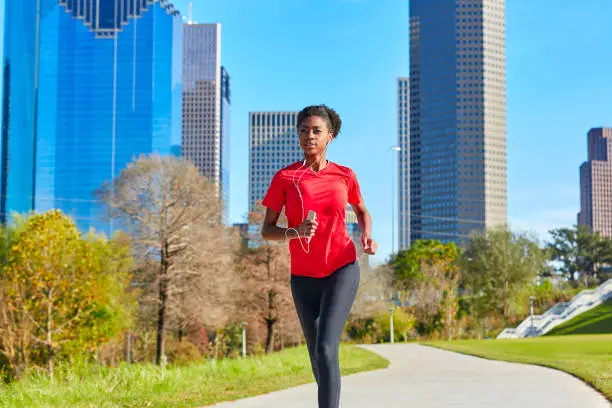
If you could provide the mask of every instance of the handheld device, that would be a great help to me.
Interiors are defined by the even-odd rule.
[[[309,210],[307,214],[306,220],[310,221],[314,221],[316,218],[316,212],[312,211],[314,210]],[[311,239],[312,238],[307,238],[308,245],[310,243]]]

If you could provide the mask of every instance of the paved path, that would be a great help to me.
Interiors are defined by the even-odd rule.
[[[347,408],[515,408],[608,408],[612,406],[605,398],[577,379],[565,373],[540,367],[487,360],[413,344],[365,346],[390,360],[391,366],[387,369],[344,377],[342,384],[342,407]],[[217,405],[216,408],[316,408],[316,388],[314,383],[261,396]]]

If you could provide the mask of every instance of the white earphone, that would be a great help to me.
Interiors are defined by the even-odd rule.
[[[300,224],[304,222],[305,217],[304,212],[304,206],[303,197],[298,185],[301,180],[303,176],[317,161],[315,161],[309,166],[304,170],[298,179],[296,184],[295,178],[295,174],[300,170],[306,166],[306,160],[305,158],[301,167],[293,173],[292,178],[293,183],[297,190],[298,194],[300,198],[302,219]],[[300,236],[299,231],[295,228],[287,228],[285,231],[285,237],[288,241],[287,232],[293,230],[297,234],[300,244],[302,248],[305,253],[310,253],[310,239],[307,239],[307,243],[306,248],[304,245]],[[329,139],[325,147],[324,153],[322,157],[325,157],[328,146],[334,138]]]

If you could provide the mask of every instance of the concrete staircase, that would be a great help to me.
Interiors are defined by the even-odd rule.
[[[607,300],[612,298],[612,278],[595,289],[585,290],[576,295],[570,302],[562,302],[555,305],[543,314],[527,318],[515,328],[506,328],[498,335],[497,339],[511,339],[542,336],[557,326],[601,304]]]

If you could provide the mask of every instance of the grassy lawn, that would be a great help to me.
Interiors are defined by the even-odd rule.
[[[248,358],[244,360],[226,360],[216,363],[193,364],[187,367],[175,367],[164,369],[151,365],[123,365],[117,368],[89,367],[85,369],[70,368],[59,374],[53,382],[44,376],[26,378],[10,386],[0,386],[0,407],[97,407],[196,407],[266,393],[314,381],[305,347],[286,350],[269,356]],[[340,356],[343,375],[384,368],[390,363],[381,357],[364,349],[349,345],[342,345]]]
[[[532,364],[555,368],[575,375],[603,393],[608,399],[612,401],[612,335],[581,335],[577,336],[559,336],[511,340],[466,340],[447,342],[429,342],[424,344],[472,355],[491,359]]]
[[[612,298],[606,302],[592,309],[577,316],[571,320],[556,327],[546,334],[547,336],[556,335],[590,334],[612,334]]]

